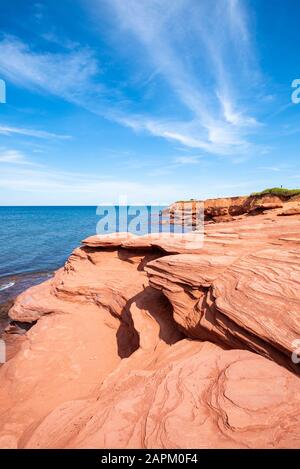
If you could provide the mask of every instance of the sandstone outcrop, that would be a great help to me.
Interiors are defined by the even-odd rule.
[[[169,214],[171,220],[175,225],[177,220],[192,219],[195,224],[197,221],[197,215],[196,211],[201,203],[205,222],[212,221],[218,223],[231,221],[240,216],[245,214],[249,214],[253,215],[260,214],[269,210],[279,209],[285,207],[285,209],[291,209],[300,210],[294,207],[299,206],[299,197],[280,197],[275,195],[267,194],[265,195],[256,195],[232,197],[225,198],[207,199],[203,201],[194,200],[177,202],[171,205],[168,209],[164,210],[164,214]]]
[[[300,442],[299,423],[300,392],[298,379],[286,370],[260,356],[247,351],[235,350],[224,350],[210,343],[182,340],[160,353],[160,358],[141,367],[142,355],[133,370],[119,368],[102,386],[96,400],[72,401],[58,407],[40,423],[24,443],[26,448],[56,447],[97,448],[101,447],[118,448],[270,448],[278,447],[291,448],[299,447]],[[61,422],[61,426],[57,431],[57,422]]]
[[[150,276],[150,284],[162,291],[173,305],[175,321],[184,329],[186,334],[194,338],[214,340],[241,347],[245,346],[290,367],[295,368],[290,359],[293,348],[293,341],[300,337],[300,283],[299,218],[281,221],[277,218],[254,217],[246,218],[228,224],[206,226],[206,235],[203,248],[199,254],[171,256],[160,258],[148,264],[146,270]]]
[[[277,215],[281,216],[285,216],[300,215],[300,206],[296,207],[287,208],[286,210],[284,210]]]
[[[278,217],[281,208],[269,208],[266,213],[255,216],[241,215],[234,221],[205,225],[204,242],[200,231],[184,235],[150,235],[139,237],[124,234],[89,237],[74,251],[64,266],[49,280],[22,293],[8,313],[13,320],[28,323],[31,327],[23,336],[18,351],[0,369],[0,447],[27,448],[298,448],[300,443],[300,395],[299,366],[291,360],[291,354],[295,351],[294,342],[300,335],[300,216]]]

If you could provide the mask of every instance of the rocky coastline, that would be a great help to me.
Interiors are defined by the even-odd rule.
[[[0,369],[0,448],[300,448],[300,366],[293,358],[295,343],[300,337],[300,220],[299,199],[257,198],[205,201],[204,243],[197,234],[148,236],[137,237],[126,233],[91,237],[84,240],[52,278],[21,293],[9,310],[10,319],[27,327],[10,358]],[[21,337],[16,330],[11,336]]]

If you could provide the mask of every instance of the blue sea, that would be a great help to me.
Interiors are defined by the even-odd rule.
[[[53,275],[53,271],[63,266],[73,249],[80,245],[81,241],[88,236],[98,233],[108,233],[116,231],[127,231],[125,226],[121,227],[122,221],[130,219],[124,212],[126,208],[122,206],[116,226],[115,219],[115,214],[121,209],[113,207],[93,207],[89,206],[67,207],[40,207],[0,207],[0,243],[1,247],[0,270],[0,305],[27,288],[43,281]],[[144,206],[140,211],[140,222],[138,226],[141,234],[147,233],[148,227]],[[158,213],[163,207],[152,208],[152,213]],[[135,209],[130,213],[136,213]]]
[[[1,248],[0,271],[0,304],[32,285],[40,282],[51,276],[52,272],[62,266],[74,248],[80,244],[81,240],[88,236],[96,233],[96,227],[99,217],[96,213],[96,207],[0,207],[0,242]]]

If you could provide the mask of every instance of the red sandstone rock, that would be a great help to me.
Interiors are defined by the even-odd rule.
[[[129,239],[136,237],[131,233],[127,232],[121,233],[122,232],[118,233],[114,233],[106,235],[94,235],[89,237],[82,241],[83,244],[90,247],[118,247],[120,246]]]
[[[139,253],[107,249],[100,251],[86,247],[75,250],[64,267],[57,272],[54,278],[21,294],[10,311],[11,318],[20,321],[38,321],[26,335],[20,351],[0,368],[0,446],[20,446],[23,433],[51,411],[56,406],[70,399],[92,398],[106,376],[113,371],[121,360],[131,355],[138,347],[150,350],[168,345],[182,337],[171,319],[170,305],[161,293],[149,287],[147,276],[142,269],[144,257],[143,251]],[[146,253],[151,261],[157,256],[155,248],[152,254]],[[139,336],[143,329],[143,341]]]
[[[82,247],[75,250],[65,265],[52,279],[21,294],[10,311],[11,319],[32,323],[14,357],[0,368],[0,447],[51,448],[123,447],[168,448],[211,447],[218,448],[298,448],[300,443],[300,384],[297,375],[299,365],[292,366],[293,339],[300,337],[300,235],[300,215],[281,219],[274,208],[267,215],[245,216],[230,222],[206,225],[204,244],[200,233],[172,236],[133,237],[112,235],[88,238]]]
[[[248,348],[271,358],[298,372],[300,368],[292,363],[291,356],[293,350],[293,341],[300,337],[300,260],[299,237],[293,236],[300,228],[300,219],[294,222],[278,224],[277,219],[267,220],[262,224],[258,216],[251,223],[244,220],[226,224],[227,228],[220,228],[220,225],[206,227],[206,237],[202,251],[189,257],[182,255],[162,257],[150,263],[145,267],[150,277],[150,284],[164,293],[173,306],[175,320],[189,337],[223,343],[231,347]]]
[[[288,197],[281,197],[267,194],[260,196],[245,196],[222,198],[212,199],[208,199],[202,202],[198,201],[183,201],[172,204],[165,212],[170,214],[174,224],[183,220],[186,214],[189,217],[191,212],[194,217],[194,221],[196,221],[196,215],[195,210],[193,213],[193,203],[198,211],[201,203],[202,203],[205,219],[206,221],[211,220],[217,223],[227,221],[231,221],[234,217],[250,213],[254,215],[258,214],[266,210],[275,210],[283,207],[283,205],[287,206],[295,203],[296,199]]]
[[[65,447],[72,448],[277,448],[298,448],[300,443],[299,423],[300,388],[298,379],[283,368],[251,352],[238,350],[226,351],[210,343],[193,342],[184,340],[165,350],[158,359],[143,366],[141,358],[130,371],[120,368],[100,387],[97,400],[72,401],[58,407],[40,423],[24,441],[25,448]]]
[[[249,209],[249,213],[252,213],[256,211],[262,211],[275,209],[284,207],[282,202],[271,203],[265,202],[267,203],[258,203],[254,205]]]
[[[135,236],[128,233],[121,233],[115,234],[115,239],[113,235],[96,235],[82,241],[83,244],[90,247],[104,248],[115,247],[125,248],[129,250],[138,250],[142,248],[157,248],[166,253],[172,253],[195,252],[201,250],[203,243],[203,238],[202,233],[193,231],[185,234],[183,237],[181,233],[156,233],[139,236]]]
[[[287,216],[296,215],[300,215],[300,207],[292,207],[290,208],[285,210],[278,214],[280,216]]]
[[[233,217],[232,216],[228,214],[229,215],[224,215],[214,216],[212,220],[215,222],[219,223],[222,222],[228,222],[233,220]]]

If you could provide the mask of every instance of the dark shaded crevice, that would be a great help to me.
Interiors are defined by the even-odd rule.
[[[0,339],[4,341],[6,346],[5,361],[8,361],[14,357],[19,351],[22,344],[25,339],[25,333],[35,325],[37,321],[31,323],[27,323],[18,321],[14,321],[9,318],[8,313],[15,301],[12,300],[0,306],[1,315],[0,326]]]
[[[183,339],[186,335],[181,333],[179,326],[175,321],[173,317],[173,307],[170,301],[162,292],[151,286],[147,286],[142,292],[138,294],[132,299],[136,304],[139,309],[146,311],[149,316],[157,323],[160,329],[158,335],[160,339],[169,345],[176,343],[178,340]]]
[[[14,303],[14,300],[9,300],[0,305],[0,338],[5,329],[9,324],[10,323],[10,319],[8,315],[9,310],[10,310]]]
[[[135,328],[128,305],[126,305],[122,312],[120,325],[117,331],[116,336],[118,350],[118,354],[121,359],[130,357],[139,347],[140,345],[139,335]]]
[[[6,331],[9,333],[24,334],[32,328],[37,322],[37,320],[29,323],[30,322],[11,321],[10,320],[9,327],[10,330]]]
[[[158,258],[164,257],[168,254],[156,247],[150,246],[152,247],[138,248],[131,249],[123,248],[118,249],[118,256],[120,260],[134,264],[138,264],[137,269],[139,271],[143,271],[145,266],[150,262]],[[136,260],[137,258],[141,258],[140,261]]]
[[[140,337],[138,332],[135,328],[130,309],[134,302],[139,310],[145,312],[149,318],[153,318],[153,324],[157,324],[159,328],[158,337],[167,344],[171,345],[187,336],[180,331],[180,328],[173,318],[173,308],[167,297],[160,291],[148,285],[144,290],[140,292],[129,300],[126,304],[121,314],[121,321],[116,335],[118,348],[118,353],[121,358],[127,358],[135,352],[140,346]]]

